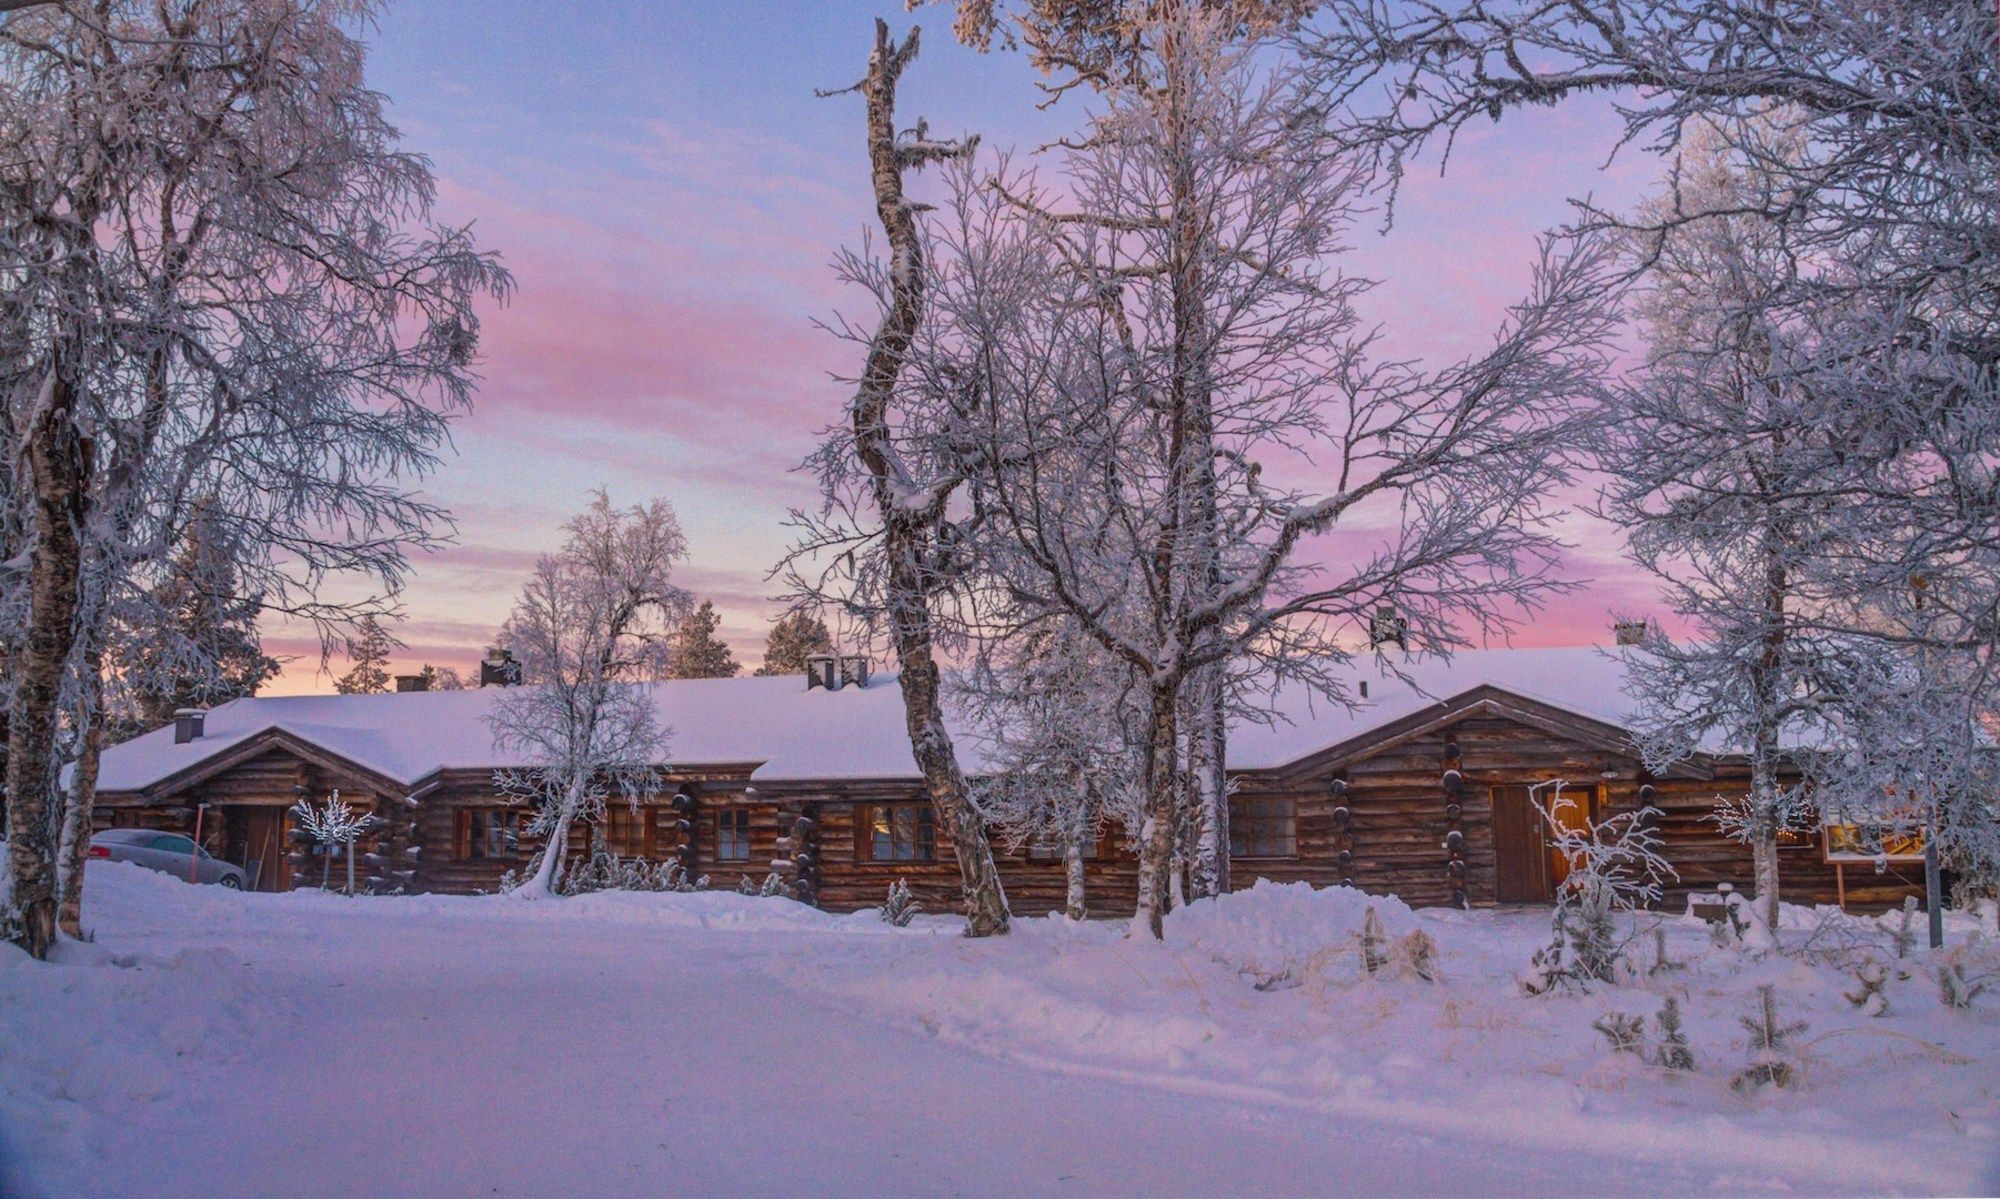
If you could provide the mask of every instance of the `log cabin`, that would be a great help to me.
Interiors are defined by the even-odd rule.
[[[1374,659],[1356,660],[1348,684],[1352,705],[1283,692],[1260,703],[1272,717],[1230,731],[1232,885],[1267,879],[1351,885],[1419,905],[1485,906],[1550,902],[1566,865],[1550,848],[1532,789],[1560,778],[1593,818],[1648,808],[1678,875],[1665,904],[1752,880],[1748,850],[1716,827],[1717,800],[1748,790],[1748,766],[1726,746],[1708,746],[1667,771],[1649,773],[1633,746],[1621,658],[1594,648],[1481,650],[1384,669]],[[375,889],[471,893],[495,890],[509,871],[525,871],[538,847],[524,809],[504,802],[494,772],[509,766],[486,721],[505,686],[462,691],[238,699],[106,750],[93,817],[96,827],[146,827],[185,834],[245,869],[257,890],[319,884],[332,868],[293,841],[291,807],[331,796],[380,816],[360,871]],[[619,857],[677,861],[722,889],[775,875],[799,897],[837,911],[875,906],[899,878],[935,912],[954,908],[958,869],[923,797],[894,677],[816,663],[810,676],[673,681],[647,685],[667,737],[666,786],[636,808],[614,804],[597,829],[576,831],[578,853],[593,833]],[[1786,899],[1880,910],[1922,890],[1920,864],[1841,853],[1836,829],[1789,836],[1780,849]],[[1062,862],[1036,846],[995,844],[1011,907],[1023,915],[1061,908]],[[1137,861],[1116,828],[1097,844],[1086,868],[1092,910],[1103,915],[1132,910]],[[971,774],[981,772],[979,739],[960,733],[960,757]]]

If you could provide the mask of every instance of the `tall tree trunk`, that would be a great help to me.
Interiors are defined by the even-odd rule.
[[[86,693],[75,718],[83,725],[81,746],[74,766],[62,822],[59,849],[59,927],[64,935],[84,940],[81,916],[96,786],[100,768],[103,737],[103,715],[101,705],[104,656],[101,644],[94,639],[84,656],[82,687]]]
[[[1087,914],[1085,864],[1084,847],[1073,837],[1064,846],[1065,895],[1065,914],[1068,919],[1078,921],[1085,919]]]
[[[1772,756],[1765,752],[1764,735],[1761,729],[1758,735],[1760,746],[1752,761],[1751,800],[1751,845],[1755,912],[1767,930],[1775,934],[1778,928],[1780,909],[1780,884],[1778,846],[1781,818]]]
[[[581,784],[573,786],[548,836],[534,875],[517,889],[516,894],[524,898],[542,898],[553,894],[559,868],[566,851],[569,833],[580,801]]]
[[[1219,667],[1206,670],[1191,684],[1187,736],[1194,833],[1191,842],[1190,894],[1194,899],[1226,894],[1230,888],[1229,839],[1226,776],[1223,758],[1225,746]]]
[[[1777,775],[1786,680],[1785,645],[1787,637],[1786,612],[1790,581],[1780,550],[1786,539],[1782,519],[1767,507],[1765,530],[1759,547],[1764,561],[1764,627],[1752,679],[1754,701],[1759,709],[1753,732],[1752,783],[1752,851],[1756,912],[1768,931],[1775,936],[1779,926],[1780,900],[1778,836],[1785,817],[1780,800],[1780,785]],[[1784,443],[1780,437],[1773,452],[1783,453]]]
[[[873,497],[884,524],[889,632],[899,660],[899,678],[912,750],[938,818],[951,841],[959,863],[969,937],[1006,933],[1009,915],[984,822],[974,805],[944,721],[929,599],[932,583],[926,562],[939,513],[934,504],[912,510],[891,443],[888,421],[897,379],[922,315],[925,271],[921,238],[912,206],[903,196],[903,168],[963,154],[969,147],[898,145],[894,114],[897,79],[919,49],[915,29],[899,48],[890,37],[886,23],[877,19],[875,48],[861,89],[866,97],[868,146],[877,211],[891,249],[891,297],[871,344],[851,414],[856,452],[870,475]]]
[[[45,959],[57,932],[57,886],[53,838],[57,734],[64,667],[74,646],[81,585],[81,532],[88,474],[88,447],[74,432],[75,392],[59,368],[50,368],[29,423],[26,455],[29,533],[32,538],[27,574],[29,609],[19,654],[10,665],[15,689],[11,706],[6,784],[9,800],[7,818],[9,850],[0,890],[7,906],[0,913],[5,936],[37,959]]]
[[[1146,766],[1146,808],[1138,840],[1139,857],[1136,910],[1131,928],[1134,934],[1143,931],[1158,940],[1164,937],[1164,914],[1168,911],[1171,868],[1174,856],[1179,790],[1177,719],[1179,685],[1175,682],[1154,682],[1151,703],[1152,727]]]

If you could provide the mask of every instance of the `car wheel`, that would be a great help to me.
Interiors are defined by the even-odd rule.
[[[228,889],[241,889],[241,883],[239,879],[232,875],[224,875],[218,881],[221,886]]]

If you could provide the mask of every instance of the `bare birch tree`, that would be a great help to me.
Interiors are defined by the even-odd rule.
[[[976,142],[931,139],[922,121],[910,132],[896,128],[897,81],[918,52],[917,29],[898,44],[880,19],[866,77],[852,88],[867,100],[867,145],[877,213],[891,254],[886,267],[853,253],[841,257],[842,278],[870,290],[881,310],[872,334],[841,326],[845,335],[868,346],[846,430],[835,432],[814,459],[826,497],[818,515],[794,514],[805,530],[804,544],[790,558],[793,583],[815,598],[835,598],[885,631],[896,656],[911,748],[929,796],[959,863],[969,937],[1005,934],[1010,918],[985,827],[944,720],[937,605],[948,600],[957,547],[950,505],[964,482],[963,465],[951,456],[916,452],[899,429],[908,417],[902,385],[906,356],[923,320],[929,273],[919,205],[904,194],[905,171],[968,156]],[[834,553],[835,570],[809,580],[800,564]],[[828,597],[829,580],[845,571],[844,594]]]
[[[1749,794],[1728,799],[1717,818],[1751,847],[1757,914],[1774,931],[1779,919],[1779,837],[1802,829],[1809,810],[1794,751],[1823,737],[1825,710],[1842,693],[1839,680],[1857,667],[1853,652],[1823,632],[1831,559],[1844,553],[1857,486],[1838,435],[1838,405],[1814,385],[1810,366],[1820,349],[1810,329],[1769,300],[1794,274],[1782,225],[1763,214],[1783,205],[1782,183],[1735,153],[1721,130],[1709,127],[1686,139],[1667,195],[1649,204],[1637,222],[1662,232],[1633,238],[1632,253],[1648,263],[1636,310],[1648,345],[1646,360],[1608,404],[1598,440],[1605,514],[1625,530],[1632,556],[1658,579],[1672,609],[1694,625],[1694,640],[1676,644],[1655,633],[1646,651],[1628,655],[1632,690],[1642,713],[1641,749],[1656,770],[1707,746],[1745,752],[1750,766]],[[1711,214],[1692,221],[1670,219],[1684,211]]]
[[[1141,774],[1133,747],[1143,744],[1143,686],[1124,660],[1114,658],[1070,621],[1058,619],[1020,630],[986,647],[975,667],[960,676],[956,696],[981,741],[986,772],[975,786],[982,812],[1008,836],[1014,849],[1059,856],[1064,868],[1066,916],[1081,921],[1088,913],[1085,868],[1111,825],[1139,828]]]
[[[1486,354],[1436,371],[1371,360],[1353,301],[1365,285],[1334,268],[1358,198],[1355,170],[1304,117],[1309,100],[1280,56],[1263,66],[1227,22],[1184,10],[1141,29],[1157,46],[1150,86],[1181,89],[1181,128],[1170,128],[1138,89],[1108,88],[1104,112],[1066,155],[1059,185],[1006,169],[992,184],[974,170],[957,171],[931,321],[909,358],[914,384],[932,395],[936,445],[977,457],[972,500],[980,552],[1014,609],[1060,613],[1127,665],[1147,688],[1137,931],[1159,937],[1189,794],[1182,720],[1202,672],[1253,661],[1272,682],[1301,682],[1342,700],[1333,672],[1384,602],[1396,606],[1415,650],[1442,651],[1509,626],[1516,607],[1546,590],[1556,545],[1542,526],[1578,432],[1577,403],[1595,395],[1609,323],[1596,248],[1545,258],[1532,295]],[[1347,561],[1321,567],[1303,553],[1335,529],[1369,529],[1342,549]]]
[[[692,600],[671,578],[687,547],[675,514],[664,499],[618,511],[601,490],[588,509],[570,522],[562,550],[542,556],[497,639],[521,663],[522,685],[507,688],[489,718],[497,744],[529,764],[498,772],[495,783],[504,794],[534,807],[528,830],[547,838],[535,870],[513,894],[532,899],[551,895],[576,821],[600,821],[608,801],[637,804],[658,790],[670,731],[660,727],[648,683],[671,675],[673,638]]]

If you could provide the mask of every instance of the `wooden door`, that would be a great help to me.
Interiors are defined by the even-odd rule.
[[[1501,786],[1492,788],[1492,820],[1496,862],[1496,901],[1502,903],[1544,903],[1554,899],[1549,866],[1549,855],[1542,818],[1528,786]]]
[[[247,806],[241,809],[244,838],[241,860],[237,863],[243,866],[248,876],[245,883],[249,889],[268,892],[289,891],[292,885],[290,862],[289,820],[287,810],[277,807]]]

